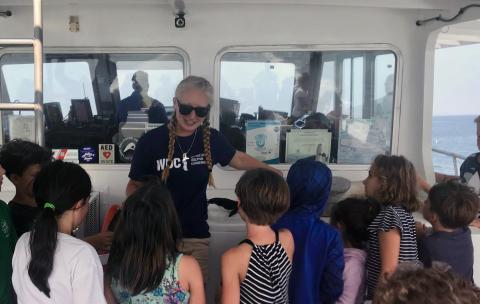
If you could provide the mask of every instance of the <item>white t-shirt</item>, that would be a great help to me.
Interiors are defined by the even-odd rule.
[[[83,241],[62,233],[57,233],[57,245],[54,257],[54,262],[52,272],[48,280],[50,291],[50,299],[33,284],[28,274],[28,267],[30,260],[30,254],[29,241],[30,233],[24,233],[17,242],[12,262],[13,270],[12,280],[19,304],[44,303],[70,303],[101,304],[106,303],[104,295],[103,282],[103,270],[97,253],[94,248],[87,243]]]

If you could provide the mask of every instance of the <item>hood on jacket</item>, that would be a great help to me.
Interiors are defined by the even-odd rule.
[[[331,171],[326,165],[311,158],[306,158],[299,160],[292,165],[287,176],[287,182],[289,186],[291,199],[290,210],[306,210],[313,215],[320,216],[326,206],[329,197],[332,181],[332,175]]]

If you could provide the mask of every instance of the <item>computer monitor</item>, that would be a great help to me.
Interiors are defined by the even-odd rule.
[[[44,107],[45,121],[47,128],[50,129],[56,128],[64,126],[63,121],[63,116],[60,103],[58,102],[52,102],[48,103],[44,103]]]
[[[282,121],[287,119],[288,115],[288,113],[287,112],[271,110],[267,110],[260,106],[258,110],[258,120],[278,120]]]
[[[75,123],[78,124],[87,124],[93,121],[93,117],[90,103],[89,99],[72,99],[71,101],[71,105],[72,117]]]

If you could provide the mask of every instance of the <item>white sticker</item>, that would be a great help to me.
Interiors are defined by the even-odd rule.
[[[79,159],[78,157],[79,155],[78,150],[74,149],[53,149],[53,155],[54,159],[59,160],[61,160],[67,162],[75,163],[79,163]]]
[[[115,149],[114,144],[99,144],[99,164],[114,164],[115,162]]]

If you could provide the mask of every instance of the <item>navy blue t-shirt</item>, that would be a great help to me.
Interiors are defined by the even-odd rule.
[[[167,186],[171,193],[182,225],[183,237],[188,238],[206,238],[210,236],[207,221],[207,205],[206,192],[209,174],[204,153],[202,127],[199,127],[196,134],[185,137],[176,137],[172,165],[167,182]],[[147,175],[156,175],[161,176],[167,162],[168,148],[168,127],[164,125],[150,131],[140,138],[135,150],[131,165],[129,176],[131,180],[138,180]],[[224,137],[216,129],[211,129],[210,145],[213,165],[219,163],[223,166],[229,164],[236,151]],[[192,144],[192,146],[187,155],[190,159],[182,161],[182,150],[186,153]]]
[[[435,232],[423,239],[420,239],[418,243],[420,260],[428,267],[430,267],[432,262],[436,261],[443,262],[451,266],[453,271],[467,280],[473,282],[473,264],[474,260],[473,253],[473,245],[471,237],[471,233],[470,228],[466,227],[457,229],[451,232]]]

